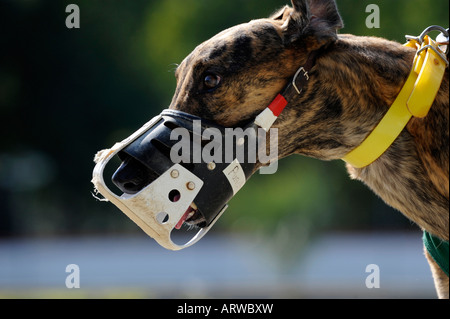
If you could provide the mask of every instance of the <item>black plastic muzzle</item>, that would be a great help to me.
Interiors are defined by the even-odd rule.
[[[204,222],[197,225],[204,228],[210,224],[229,201],[255,171],[256,160],[248,154],[256,153],[257,126],[253,122],[238,132],[245,132],[245,134],[226,135],[228,129],[199,117],[176,110],[164,110],[161,114],[161,119],[134,141],[122,150],[118,155],[124,163],[136,161],[146,169],[139,170],[155,178],[163,174],[175,164],[179,164],[201,179],[204,184],[194,200],[199,212],[204,218]],[[128,169],[122,165],[116,172],[112,181],[126,193],[126,181],[117,179],[122,170]],[[138,188],[144,188],[153,180],[149,180]],[[128,193],[135,193],[140,189],[132,189]]]

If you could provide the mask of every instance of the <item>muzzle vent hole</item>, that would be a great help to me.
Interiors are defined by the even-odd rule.
[[[169,200],[172,202],[176,202],[180,199],[181,195],[179,191],[175,189],[171,191],[170,191],[168,195]]]
[[[163,224],[167,223],[169,219],[169,215],[168,214],[164,212],[161,212],[156,215],[156,221],[157,219],[158,223]]]

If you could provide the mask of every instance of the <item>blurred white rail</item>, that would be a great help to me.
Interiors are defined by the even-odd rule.
[[[319,238],[310,244],[300,258],[296,259],[287,268],[272,251],[264,248],[263,244],[253,244],[244,237],[236,235],[209,235],[193,247],[177,252],[167,251],[146,236],[124,237],[94,237],[39,239],[22,239],[0,240],[0,296],[12,291],[30,292],[34,290],[53,289],[82,292],[109,289],[122,291],[126,294],[127,289],[139,289],[150,297],[212,297],[313,298],[317,297],[346,298],[435,298],[435,294],[431,274],[422,251],[421,237],[419,233],[388,233],[384,234],[330,234]],[[66,289],[65,280],[68,275],[65,271],[68,264],[77,264],[80,269],[80,289]],[[368,275],[365,271],[368,264],[377,264],[380,270],[380,288],[367,289],[365,282]]]

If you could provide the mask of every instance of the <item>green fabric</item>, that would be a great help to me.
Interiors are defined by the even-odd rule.
[[[428,252],[443,271],[449,276],[449,241],[444,241],[432,235],[425,231],[424,232],[423,237],[423,241],[426,248]]]

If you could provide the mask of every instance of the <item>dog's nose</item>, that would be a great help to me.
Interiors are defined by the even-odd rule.
[[[112,182],[123,192],[129,194],[136,194],[146,186],[152,182],[156,177],[151,171],[138,161],[131,157],[126,156],[120,166],[115,172],[112,177]]]

